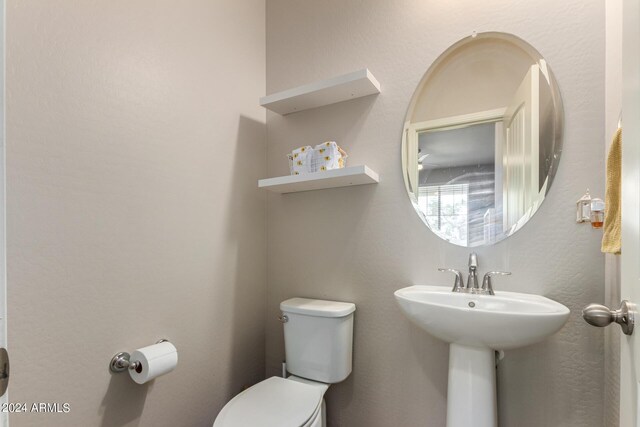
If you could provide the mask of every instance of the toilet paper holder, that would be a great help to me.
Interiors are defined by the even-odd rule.
[[[114,373],[118,373],[127,371],[128,369],[132,370],[136,370],[138,373],[141,372],[142,366],[139,361],[130,361],[130,353],[126,352],[118,352],[111,360],[109,366],[110,371]],[[156,342],[156,344],[159,344],[163,342],[170,342],[166,339],[162,339]]]

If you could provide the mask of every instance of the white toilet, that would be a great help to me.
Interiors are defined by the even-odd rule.
[[[287,371],[292,374],[289,378],[271,377],[253,386],[239,394],[226,404],[215,420],[213,427],[326,427],[325,405],[323,397],[330,384],[340,382],[348,377],[352,369],[353,323],[355,304],[349,303],[299,298],[292,298],[281,303],[280,308],[283,314],[281,319],[284,325],[284,333]]]

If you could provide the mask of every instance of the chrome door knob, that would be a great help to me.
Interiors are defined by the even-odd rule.
[[[591,304],[585,307],[582,312],[582,315],[585,321],[590,324],[597,327],[605,327],[614,322],[620,325],[624,334],[631,335],[633,332],[635,320],[635,304],[623,300],[618,310],[612,310],[603,305],[597,304]]]
[[[6,393],[8,385],[10,372],[9,374],[10,366],[8,353],[5,348],[0,348],[0,396],[2,396]]]

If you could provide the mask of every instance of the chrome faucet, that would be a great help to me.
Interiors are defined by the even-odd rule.
[[[439,272],[448,272],[456,274],[455,280],[452,292],[468,293],[484,295],[495,295],[492,284],[491,277],[498,275],[510,275],[510,272],[492,271],[484,274],[482,286],[481,289],[478,284],[478,278],[477,274],[478,264],[477,253],[471,253],[468,260],[469,273],[466,286],[464,284],[464,280],[461,272],[458,270],[446,268],[439,268]]]
[[[479,289],[477,277],[477,270],[478,266],[477,255],[475,252],[469,255],[469,260],[468,262],[469,272],[466,289],[472,289],[471,293],[476,291],[473,291]]]
[[[452,288],[452,292],[464,292],[464,280],[462,274],[459,270],[444,268],[439,268],[438,271],[443,272],[447,272],[454,273],[456,277],[455,278],[454,287]]]
[[[482,287],[480,291],[481,294],[495,295],[492,285],[491,277],[497,275],[511,275],[511,273],[509,272],[493,271],[492,272],[488,272],[484,275]]]

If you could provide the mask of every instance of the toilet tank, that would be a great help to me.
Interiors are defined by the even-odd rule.
[[[293,298],[282,302],[280,308],[287,320],[283,320],[287,371],[294,375],[316,381],[327,383],[336,383],[342,381],[348,377],[352,369],[353,327],[355,304],[342,302],[300,298]]]

